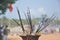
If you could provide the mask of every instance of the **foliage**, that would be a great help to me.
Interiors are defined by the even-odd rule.
[[[54,22],[55,24],[60,25],[60,20],[54,20]]]
[[[15,22],[11,19],[9,19],[5,17],[1,18],[0,19],[0,24],[5,23],[9,25],[10,22],[10,26],[18,26],[16,22]],[[40,18],[34,18],[36,19],[32,19],[32,24],[34,25],[39,22],[40,22]],[[54,20],[55,25],[56,24],[60,24],[60,20]],[[24,19],[22,19],[23,24],[27,24],[27,21]],[[19,20],[18,19],[14,19],[19,23],[20,24]]]
[[[15,3],[16,0],[0,0],[0,9],[1,13],[0,14],[5,14],[7,8],[9,8],[9,5],[7,4],[11,4]]]

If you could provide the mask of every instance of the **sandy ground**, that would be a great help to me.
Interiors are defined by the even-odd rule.
[[[22,38],[16,35],[8,35],[8,40],[22,40]]]
[[[42,35],[40,38],[39,36],[39,40],[60,40],[60,33],[55,33],[54,34]]]
[[[40,38],[39,36],[39,40],[60,40],[60,33],[56,33],[52,34],[50,34],[42,35]],[[14,35],[8,35],[9,40],[22,40],[22,38],[18,36]]]

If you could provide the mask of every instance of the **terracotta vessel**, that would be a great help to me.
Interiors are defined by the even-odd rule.
[[[26,35],[28,36],[19,36],[22,37],[23,40],[38,40],[38,39],[40,35],[34,35],[36,36],[30,35]]]

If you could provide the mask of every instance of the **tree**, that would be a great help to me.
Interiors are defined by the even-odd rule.
[[[7,8],[9,8],[11,12],[12,8],[12,4],[15,3],[16,0],[0,0],[0,11],[1,11],[0,15],[3,14],[5,14]]]

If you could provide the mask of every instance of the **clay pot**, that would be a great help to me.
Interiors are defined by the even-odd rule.
[[[19,36],[22,37],[23,40],[38,40],[39,36],[40,35],[34,35],[36,36],[30,35],[26,35],[28,36]]]

